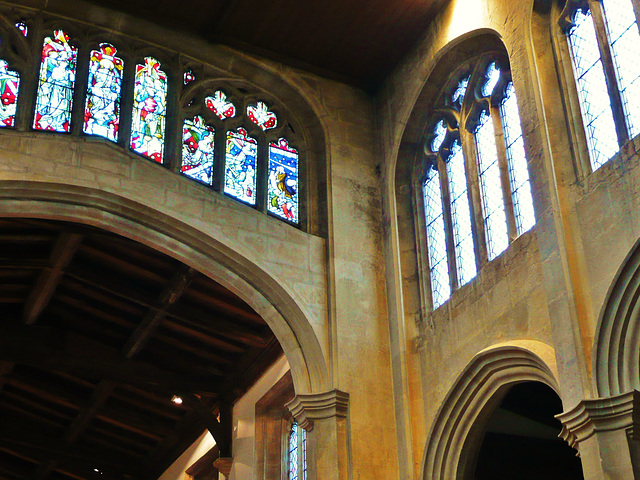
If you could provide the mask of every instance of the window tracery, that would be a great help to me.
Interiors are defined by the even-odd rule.
[[[15,16],[9,24],[23,44],[17,49],[7,41],[7,33],[0,31],[0,127],[41,130],[104,138],[198,182],[293,225],[300,225],[300,178],[301,139],[271,96],[248,91],[239,80],[237,86],[230,80],[216,82],[211,68],[189,61],[173,61],[157,47],[140,46],[142,54],[123,46],[124,56],[119,53],[117,35],[90,35],[94,43],[85,45],[67,32],[75,28],[67,19],[59,23],[51,18],[33,23],[33,18],[12,12]],[[19,95],[22,73],[30,67],[31,41],[43,43],[37,90]]]
[[[573,65],[578,96],[592,171],[599,168],[617,153],[621,146],[640,132],[640,64],[635,57],[640,41],[637,19],[640,9],[640,3],[636,0],[568,0],[560,14],[560,25],[567,38]]]
[[[472,280],[484,263],[500,255],[516,237],[530,229],[535,223],[532,198],[517,101],[506,58],[502,55],[486,53],[458,68],[442,91],[427,122],[425,141],[426,162],[421,179],[421,184],[426,230],[424,237],[427,245],[432,305],[436,309],[447,300],[453,291]]]

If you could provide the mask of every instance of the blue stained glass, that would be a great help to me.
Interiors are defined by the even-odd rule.
[[[298,424],[294,422],[292,426],[289,434],[288,457],[288,480],[299,480],[298,467]]]
[[[487,68],[486,73],[486,82],[482,88],[482,92],[485,97],[490,97],[500,78],[500,71],[497,67],[495,62],[491,62]]]
[[[289,146],[286,139],[282,138],[276,143],[270,143],[269,150],[269,171],[268,194],[268,211],[294,223],[298,223],[298,152]]]
[[[307,480],[307,447],[306,430],[302,429],[300,429],[301,431],[302,443],[302,447],[303,477],[302,475],[303,480]]]
[[[579,9],[574,14],[574,26],[568,35],[577,77],[576,79],[592,166],[594,170],[601,166],[618,151],[617,136],[609,97],[597,41],[596,34],[590,11]]]
[[[437,153],[442,145],[445,139],[447,130],[444,120],[440,120],[436,125],[434,129],[434,137],[431,146],[431,150],[433,153]]]
[[[99,45],[99,50],[92,50],[90,58],[87,91],[87,96],[84,119],[84,133],[101,136],[113,141],[117,140],[119,124],[120,104],[120,95],[124,63],[116,55],[117,51],[115,47],[107,43]]]
[[[513,84],[509,83],[505,91],[505,96],[500,107],[508,164],[512,196],[516,223],[517,233],[519,235],[529,230],[535,223],[535,217],[529,177],[520,120],[515,92]]]
[[[53,37],[46,37],[44,40],[34,120],[33,129],[61,132],[70,132],[71,113],[76,73],[77,53],[77,48],[70,45],[68,36],[63,30],[56,30]]]
[[[131,149],[159,163],[163,162],[164,142],[164,137],[166,118],[167,75],[160,68],[160,63],[152,57],[146,57],[144,64],[136,65],[133,114],[132,119]]]
[[[240,200],[255,205],[257,141],[248,135],[245,129],[239,127],[236,132],[230,131],[227,132],[225,165],[225,173],[224,192]]]
[[[450,157],[447,162],[447,172],[449,183],[455,255],[458,278],[458,287],[466,284],[477,274],[471,222],[471,215],[464,161],[464,157],[460,143],[456,140],[452,144]]]
[[[509,241],[506,215],[501,184],[500,171],[495,140],[493,121],[487,112],[483,110],[475,135],[478,158],[480,184],[483,203],[483,214],[487,243],[488,259],[491,260],[504,251],[508,246]]]
[[[18,73],[14,71],[8,70],[8,63],[0,58],[0,127],[13,127],[15,123],[15,118],[18,95],[20,78]]]
[[[462,79],[459,83],[457,88],[454,92],[452,96],[452,102],[456,105],[461,106],[464,100],[466,93],[470,77],[468,76]]]
[[[439,172],[430,168],[424,183],[424,200],[426,227],[426,231],[433,309],[439,308],[451,295],[445,233],[444,217]]]
[[[183,139],[181,172],[190,177],[209,185],[211,185],[213,180],[214,148],[214,129],[204,123],[204,118],[197,116],[192,120],[185,119],[183,126]]]

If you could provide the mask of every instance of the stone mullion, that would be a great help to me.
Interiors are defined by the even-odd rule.
[[[475,139],[475,134],[470,132],[465,128],[461,128],[461,142],[465,163],[466,176],[469,194],[474,248],[476,253],[475,258],[477,271],[480,271],[481,267],[488,262],[488,256],[487,237],[484,222],[483,205],[482,194],[480,186],[478,166],[478,154]]]
[[[265,213],[267,212],[267,205],[266,207],[267,197],[268,165],[269,157],[269,137],[263,134],[258,136],[257,137],[258,143],[257,158],[256,181],[256,207],[258,211]]]
[[[79,136],[83,133],[84,121],[84,114],[88,84],[90,48],[85,42],[78,49],[77,54],[76,73],[74,85],[73,102],[71,113],[71,122],[70,133],[75,136]]]
[[[124,65],[121,88],[120,114],[117,141],[118,145],[127,151],[130,149],[130,139],[132,127],[132,117],[135,77],[135,71],[136,63],[132,57],[128,57],[124,59]]]
[[[42,25],[42,15],[37,15],[33,22],[32,28],[33,32],[29,36],[31,51],[31,57],[30,61],[25,62],[26,67],[21,73],[19,89],[18,103],[16,113],[16,129],[23,131],[28,131],[32,129],[35,108],[37,96],[44,37]]]
[[[633,8],[636,21],[636,26],[640,31],[640,0],[630,0]]]
[[[499,165],[501,186],[503,197],[503,202],[505,209],[509,242],[512,242],[518,235],[513,198],[511,187],[511,182],[509,172],[509,164],[502,115],[499,107],[491,107],[491,118],[493,122],[495,137],[495,143]]]
[[[183,85],[183,74],[177,66],[179,63],[168,68],[167,77],[166,120],[164,136],[164,153],[163,164],[171,171],[178,173],[181,167],[181,147],[183,116],[181,112],[179,99],[182,83]]]
[[[223,125],[215,129],[214,161],[213,180],[213,189],[219,192],[223,192],[224,187],[226,150],[226,141],[227,131],[230,130]]]
[[[453,221],[451,197],[446,162],[442,159],[441,155],[438,155],[437,162],[441,191],[443,212],[443,219],[445,227],[445,239],[449,270],[450,290],[452,293],[457,289],[458,285],[457,259],[455,249],[455,237],[453,231]]]
[[[606,83],[614,118],[618,143],[621,147],[629,140],[629,136],[624,108],[620,91],[612,52],[609,43],[609,39],[603,7],[601,2],[597,0],[590,0],[589,5],[595,27],[602,64],[605,72],[605,77]]]

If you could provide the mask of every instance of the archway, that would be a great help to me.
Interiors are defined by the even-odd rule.
[[[482,439],[478,448],[474,466],[471,464],[463,469],[469,473],[464,478],[476,480],[495,480],[517,478],[523,480],[545,479],[583,480],[581,463],[574,450],[558,436],[561,430],[561,424],[554,416],[562,412],[562,402],[556,393],[548,386],[539,382],[523,382],[508,388],[498,405],[490,412],[484,423]]]

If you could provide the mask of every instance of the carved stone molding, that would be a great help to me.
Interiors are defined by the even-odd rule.
[[[227,478],[229,477],[233,463],[233,457],[220,457],[213,462],[213,466],[221,473]]]
[[[578,445],[599,432],[623,430],[635,440],[640,438],[637,427],[640,426],[640,392],[634,390],[627,393],[613,397],[584,400],[571,410],[556,416],[562,424],[562,429],[560,436],[572,447],[578,449]]]
[[[302,428],[308,431],[313,430],[314,421],[324,419],[335,417],[346,418],[348,409],[349,399],[349,394],[338,390],[334,390],[327,392],[318,394],[298,395],[290,402],[286,406]]]

